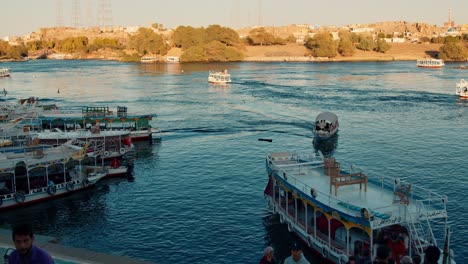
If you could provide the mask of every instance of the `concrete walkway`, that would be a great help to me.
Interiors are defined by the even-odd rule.
[[[68,247],[56,243],[56,239],[47,236],[35,235],[35,245],[47,251],[53,258],[58,260],[57,262],[62,261],[68,263],[87,263],[91,264],[100,263],[107,263],[111,264],[117,263],[140,264],[153,263],[121,256],[118,256],[100,253],[85,249]],[[0,247],[5,248],[15,248],[11,237],[11,230],[4,229],[0,229]],[[5,252],[0,252],[2,258]]]

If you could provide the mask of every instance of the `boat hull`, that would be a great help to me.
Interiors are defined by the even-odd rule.
[[[78,181],[73,181],[73,189],[67,189],[67,184],[72,182],[68,182],[55,185],[57,191],[53,194],[49,194],[48,187],[44,187],[40,189],[34,189],[30,194],[24,194],[24,199],[15,199],[15,195],[11,194],[0,196],[2,200],[0,207],[0,211],[4,211],[21,207],[39,203],[54,199],[65,196],[70,195],[77,192],[85,190],[94,186],[97,181],[105,175],[101,175],[96,178],[90,177],[88,181],[86,182],[82,180]]]

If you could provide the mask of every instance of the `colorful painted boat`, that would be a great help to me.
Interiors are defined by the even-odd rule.
[[[385,244],[382,239],[386,237],[401,236],[408,244],[407,249],[409,255],[424,255],[424,250],[431,244],[443,249],[447,263],[455,263],[449,248],[449,240],[445,234],[450,234],[447,213],[447,197],[397,178],[370,176],[354,167],[341,164],[333,158],[324,158],[320,152],[312,154],[301,154],[293,152],[278,152],[268,154],[266,158],[266,168],[269,180],[264,192],[269,207],[284,225],[322,258],[322,262],[346,263],[350,256],[358,256],[362,259],[370,262],[379,244]],[[441,227],[446,230],[435,230]]]
[[[52,199],[69,194],[91,187],[98,181],[106,175],[95,171],[89,172],[84,164],[86,159],[90,159],[85,156],[85,147],[76,146],[68,142],[58,147],[21,153],[0,153],[0,210],[6,210]]]

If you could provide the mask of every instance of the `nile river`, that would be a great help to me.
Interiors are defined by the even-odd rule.
[[[337,144],[328,151],[344,163],[352,163],[373,173],[403,178],[448,196],[449,219],[455,231],[452,237],[452,246],[458,263],[468,263],[468,245],[466,180],[468,176],[468,100],[459,100],[455,94],[455,84],[462,78],[468,79],[468,72],[451,68],[449,63],[444,69],[432,70],[417,68],[415,62],[309,63],[159,64],[147,65],[100,61],[60,61],[45,60],[16,63],[4,63],[0,66],[11,68],[12,78],[0,79],[0,91],[3,87],[9,93],[2,99],[8,102],[35,95],[47,104],[55,103],[61,106],[107,105],[113,107],[125,104],[133,113],[156,113],[158,117],[154,124],[164,131],[162,140],[151,145],[139,144],[133,180],[121,179],[103,181],[94,189],[50,202],[0,214],[0,224],[8,225],[20,221],[32,222],[38,233],[58,238],[61,244],[143,259],[158,263],[258,263],[265,245],[276,247],[276,258],[282,261],[289,253],[289,243],[292,237],[277,217],[267,210],[262,193],[267,181],[264,160],[266,152],[291,150],[313,151],[311,125],[317,114],[323,111],[334,111],[341,121]],[[234,83],[227,86],[215,86],[207,83],[208,70],[229,69]],[[259,138],[270,138],[272,142],[258,141]]]

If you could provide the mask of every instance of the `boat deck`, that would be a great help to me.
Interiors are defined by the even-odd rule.
[[[315,200],[334,209],[353,216],[362,216],[361,210],[365,208],[376,218],[381,220],[396,217],[407,220],[411,216],[414,222],[418,219],[421,211],[421,201],[429,201],[429,203],[424,203],[424,211],[433,213],[429,216],[435,218],[446,216],[445,206],[443,206],[434,199],[443,200],[443,196],[438,195],[430,191],[415,187],[407,183],[399,185],[409,187],[408,195],[401,197],[399,193],[394,191],[395,185],[395,179],[383,178],[372,178],[366,175],[367,189],[364,182],[351,177],[345,177],[350,180],[337,188],[335,196],[335,186],[331,187],[331,177],[325,173],[325,166],[322,160],[311,160],[309,155],[304,158],[294,154],[288,153],[277,153],[267,158],[272,162],[271,167],[275,173],[285,180],[296,189],[301,191],[308,196],[312,196],[312,187],[315,191],[316,195]],[[341,169],[340,176],[349,176],[351,172],[346,172]],[[354,176],[358,174],[356,169],[352,170]],[[405,209],[406,205],[408,210]]]

